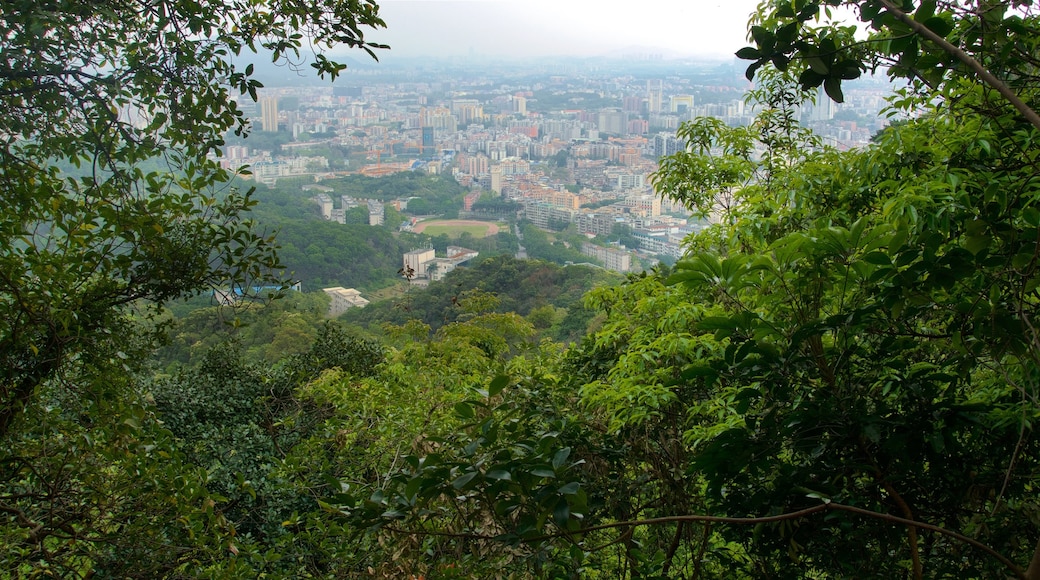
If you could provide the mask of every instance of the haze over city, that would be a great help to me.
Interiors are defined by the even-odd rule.
[[[366,38],[392,46],[380,57],[459,56],[520,57],[558,56],[617,56],[636,53],[655,54],[664,57],[690,56],[728,58],[746,43],[747,20],[757,3],[753,0],[692,0],[646,0],[636,3],[619,0],[389,0],[380,3],[380,13],[387,25],[387,29],[365,34]]]

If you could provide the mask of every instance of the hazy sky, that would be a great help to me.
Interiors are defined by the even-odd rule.
[[[380,12],[387,25],[387,30],[366,34],[366,39],[391,44],[391,55],[410,56],[448,56],[473,54],[493,56],[597,55],[625,53],[630,48],[654,49],[668,56],[686,55],[731,57],[736,50],[746,45],[746,23],[758,0],[379,0]]]

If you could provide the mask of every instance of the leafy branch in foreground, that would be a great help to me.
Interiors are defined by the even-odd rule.
[[[316,3],[216,0],[45,1],[15,0],[0,7],[0,196],[5,202],[0,210],[0,443],[0,563],[14,574],[175,576],[220,555],[228,527],[198,483],[205,474],[184,468],[132,379],[164,329],[145,330],[139,321],[156,313],[163,303],[217,287],[252,291],[255,286],[283,283],[273,236],[246,218],[254,203],[250,192],[239,192],[218,159],[225,132],[246,132],[248,121],[236,104],[238,95],[255,99],[259,83],[237,57],[263,47],[279,62],[297,66],[308,42],[317,73],[333,77],[344,68],[323,53],[336,44],[372,52],[381,46],[364,41],[363,29],[383,26],[375,4],[367,0],[338,0]]]
[[[797,74],[802,87],[808,89],[823,86],[828,96],[840,103],[844,98],[841,87],[843,82],[859,78],[862,72],[883,69],[891,76],[914,80],[934,93],[957,78],[977,79],[994,90],[1035,128],[1040,129],[1040,117],[1031,103],[1028,88],[1036,83],[1036,11],[1028,3],[1015,1],[952,2],[932,0],[777,0],[766,4],[753,21],[750,37],[756,45],[736,52],[739,58],[755,61],[746,69],[749,80],[766,64]],[[830,19],[837,9],[854,14],[867,31],[867,39],[857,32],[857,26]]]
[[[0,438],[10,434],[15,419],[31,401],[37,389],[78,358],[81,364],[104,342],[120,342],[106,331],[130,304],[160,303],[218,285],[248,288],[271,281],[279,266],[272,237],[244,217],[255,201],[229,187],[231,175],[214,160],[227,130],[247,131],[247,123],[230,90],[255,97],[259,82],[232,61],[246,49],[269,48],[276,61],[299,57],[305,30],[315,43],[372,49],[379,46],[364,41],[360,27],[382,27],[375,4],[355,0],[274,8],[259,2],[140,0],[127,3],[8,2],[0,13],[1,46],[6,57],[0,64],[0,185],[6,203],[0,215],[0,367]],[[317,72],[334,76],[343,68],[317,53]]]
[[[922,529],[945,535],[972,546],[987,554],[1000,562],[1019,578],[1028,578],[1027,572],[1019,566],[988,546],[974,539],[939,526],[855,507],[827,501],[819,505],[788,513],[771,516],[755,517],[733,517],[702,515],[678,515],[647,519],[609,523],[523,538],[522,542],[534,544],[550,540],[563,538],[578,541],[585,535],[600,530],[649,526],[682,522],[702,522],[738,525],[752,525],[769,524],[802,518],[830,511],[848,512],[893,523]],[[397,533],[413,535],[425,535],[472,540],[507,542],[512,540],[511,536],[401,529],[389,524],[381,528]],[[590,552],[598,548],[589,548]]]

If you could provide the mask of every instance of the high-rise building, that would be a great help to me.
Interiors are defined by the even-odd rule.
[[[694,105],[694,97],[691,95],[674,95],[670,97],[670,112],[684,114],[693,109]]]
[[[452,111],[458,119],[459,124],[465,125],[482,122],[484,116],[483,109],[478,100],[474,99],[457,99],[452,101],[451,106]]]
[[[333,95],[337,97],[344,97],[361,98],[363,95],[361,86],[349,86],[337,85],[333,87]]]
[[[653,151],[655,156],[660,157],[674,154],[686,148],[686,144],[684,140],[677,138],[674,134],[660,133],[653,138]]]
[[[617,135],[622,135],[626,134],[628,118],[626,113],[617,108],[612,109],[604,109],[599,112],[597,125],[600,132]]]
[[[835,104],[827,94],[821,85],[818,90],[814,104],[808,104],[804,105],[802,115],[803,121],[815,122],[832,120],[836,109]]]
[[[645,185],[645,175],[641,174],[619,174],[617,177],[617,181],[616,188],[619,190],[625,190],[641,188]],[[660,209],[658,209],[658,214],[660,213]]]
[[[266,132],[278,132],[278,101],[277,97],[265,97],[261,99],[261,110],[262,130]]]
[[[330,305],[328,313],[328,317],[333,318],[337,317],[349,309],[354,307],[358,307],[362,308],[370,302],[361,296],[360,292],[353,288],[333,287],[322,289],[330,298]]]
[[[435,149],[434,128],[429,126],[423,126],[421,130],[421,152],[423,156],[435,154]]]
[[[491,189],[495,194],[502,195],[503,173],[501,165],[491,166],[490,172],[491,182]]]
[[[623,98],[623,102],[622,109],[626,112],[637,114],[642,114],[644,109],[645,98],[640,96],[628,96]]]
[[[648,217],[655,217],[661,215],[661,206],[662,198],[656,195],[639,195],[635,196],[630,196],[623,201],[620,205],[630,208],[632,212]]]
[[[647,80],[647,109],[650,114],[662,112],[662,104],[663,82],[660,80]]]

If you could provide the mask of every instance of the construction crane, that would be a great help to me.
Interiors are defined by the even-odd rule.
[[[372,159],[373,155],[374,155],[377,162],[377,167],[381,165],[381,156],[383,152],[382,150],[370,150],[362,152],[366,155],[367,159]]]

